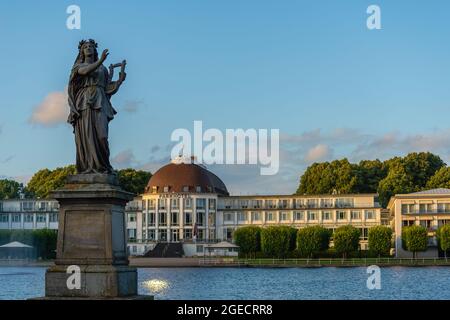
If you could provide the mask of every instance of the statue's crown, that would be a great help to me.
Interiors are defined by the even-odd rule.
[[[93,44],[97,49],[98,45],[95,41],[96,40],[90,39],[87,40],[81,40],[79,43],[78,49],[80,50],[84,44],[89,42]]]

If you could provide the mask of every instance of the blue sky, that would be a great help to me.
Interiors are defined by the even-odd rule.
[[[449,2],[445,1],[296,1],[254,0],[239,1],[162,0],[158,1],[20,1],[0,3],[1,74],[0,83],[0,175],[26,181],[35,171],[46,167],[53,168],[74,162],[75,152],[71,127],[62,121],[50,123],[29,121],[48,96],[61,100],[77,50],[79,39],[94,38],[99,44],[99,51],[106,47],[111,51],[106,64],[127,59],[127,80],[112,101],[119,113],[110,126],[110,145],[113,164],[118,168],[131,166],[153,171],[169,160],[170,133],[177,128],[193,129],[193,120],[202,120],[205,128],[280,128],[281,138],[280,173],[274,176],[258,176],[259,169],[249,166],[212,166],[233,193],[290,193],[295,191],[300,174],[312,162],[347,157],[352,160],[385,158],[413,151],[433,151],[450,162],[450,40]],[[381,7],[382,30],[366,29],[366,9],[372,3]],[[66,9],[71,3],[81,7],[81,30],[68,30]]]

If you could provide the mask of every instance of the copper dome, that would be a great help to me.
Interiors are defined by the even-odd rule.
[[[145,190],[146,193],[185,193],[189,192],[212,193],[216,193],[222,195],[229,195],[225,185],[220,178],[200,165],[193,163],[171,163],[164,166],[155,172],[150,179]]]

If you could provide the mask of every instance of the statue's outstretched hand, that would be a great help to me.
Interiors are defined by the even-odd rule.
[[[107,49],[103,50],[103,51],[101,55],[101,58],[100,59],[102,62],[106,60],[106,59],[109,54],[108,49]]]

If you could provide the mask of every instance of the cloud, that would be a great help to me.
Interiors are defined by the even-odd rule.
[[[136,160],[133,152],[131,149],[127,149],[118,153],[118,154],[111,159],[112,164],[120,168],[129,167],[133,166],[136,162]]]
[[[42,102],[35,107],[31,116],[28,122],[32,124],[41,125],[47,127],[51,127],[66,122],[69,112],[67,91],[62,92],[52,92],[47,95]]]
[[[308,162],[314,162],[324,160],[330,157],[331,155],[331,150],[328,145],[323,144],[319,144],[314,147],[310,149],[307,153],[304,159]]]
[[[143,106],[143,101],[139,100],[129,100],[124,102],[123,110],[129,113],[133,113],[137,112],[139,108]]]

